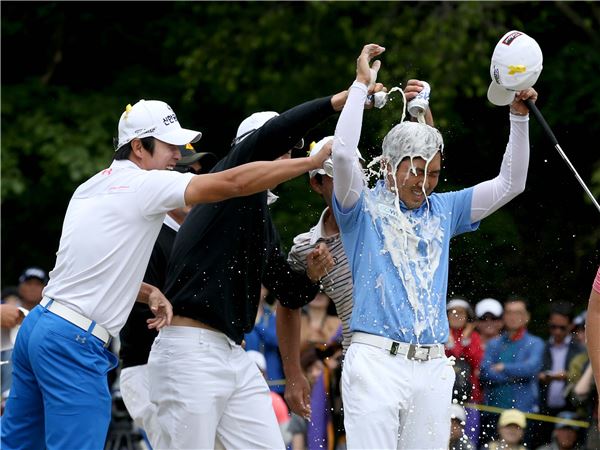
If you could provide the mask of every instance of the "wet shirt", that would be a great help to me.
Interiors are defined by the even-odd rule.
[[[427,202],[417,209],[409,210],[400,201],[399,210],[394,203],[395,195],[388,191],[383,182],[379,181],[374,190],[364,189],[357,203],[347,211],[343,211],[334,195],[334,212],[342,233],[342,241],[352,269],[354,288],[354,308],[351,321],[351,330],[384,336],[402,342],[426,344],[445,343],[448,338],[448,324],[445,305],[446,300],[450,238],[459,234],[477,229],[479,222],[472,224],[470,219],[473,188],[452,192],[430,195]]]

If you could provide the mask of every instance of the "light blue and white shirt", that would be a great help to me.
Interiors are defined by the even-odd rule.
[[[395,195],[386,189],[383,181],[379,181],[373,190],[364,189],[357,203],[347,211],[343,211],[334,196],[334,212],[342,233],[342,241],[352,269],[354,288],[354,307],[350,330],[384,336],[402,342],[425,344],[446,343],[448,336],[448,324],[446,312],[446,298],[450,239],[459,234],[477,229],[479,222],[471,223],[471,203],[473,188],[440,194],[432,193],[420,208],[409,210],[400,201],[400,214],[394,204]]]

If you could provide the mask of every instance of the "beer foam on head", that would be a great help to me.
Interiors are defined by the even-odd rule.
[[[382,147],[383,151],[382,156],[392,167],[395,170],[400,162],[406,157],[414,158],[418,157],[430,162],[438,151],[443,151],[443,140],[440,132],[436,129],[426,124],[406,121],[400,123],[390,130],[383,140]]]

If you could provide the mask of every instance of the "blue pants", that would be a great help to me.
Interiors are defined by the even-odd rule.
[[[104,343],[96,337],[38,305],[26,317],[19,331],[13,352],[13,377],[11,391],[1,423],[1,437],[0,446],[3,450],[22,449],[103,449],[111,416],[111,397],[107,381],[107,372],[117,365],[118,358],[104,347]]]

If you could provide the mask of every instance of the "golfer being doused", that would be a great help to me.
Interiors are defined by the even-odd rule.
[[[531,88],[516,93],[510,107],[510,134],[498,176],[467,189],[439,194],[434,192],[441,173],[443,141],[439,131],[424,123],[400,122],[384,138],[381,164],[383,176],[372,190],[366,186],[356,153],[361,131],[363,108],[372,74],[378,70],[378,61],[369,67],[370,60],[385,50],[377,44],[365,45],[357,63],[357,76],[338,122],[333,146],[334,188],[333,210],[341,230],[344,247],[349,259],[354,285],[354,308],[351,321],[352,342],[346,354],[342,378],[345,421],[348,448],[446,448],[449,441],[451,392],[455,375],[443,349],[449,333],[446,311],[446,301],[450,239],[456,235],[477,229],[481,220],[494,212],[524,190],[529,157],[528,110],[524,103],[526,99],[536,100],[538,94]]]

